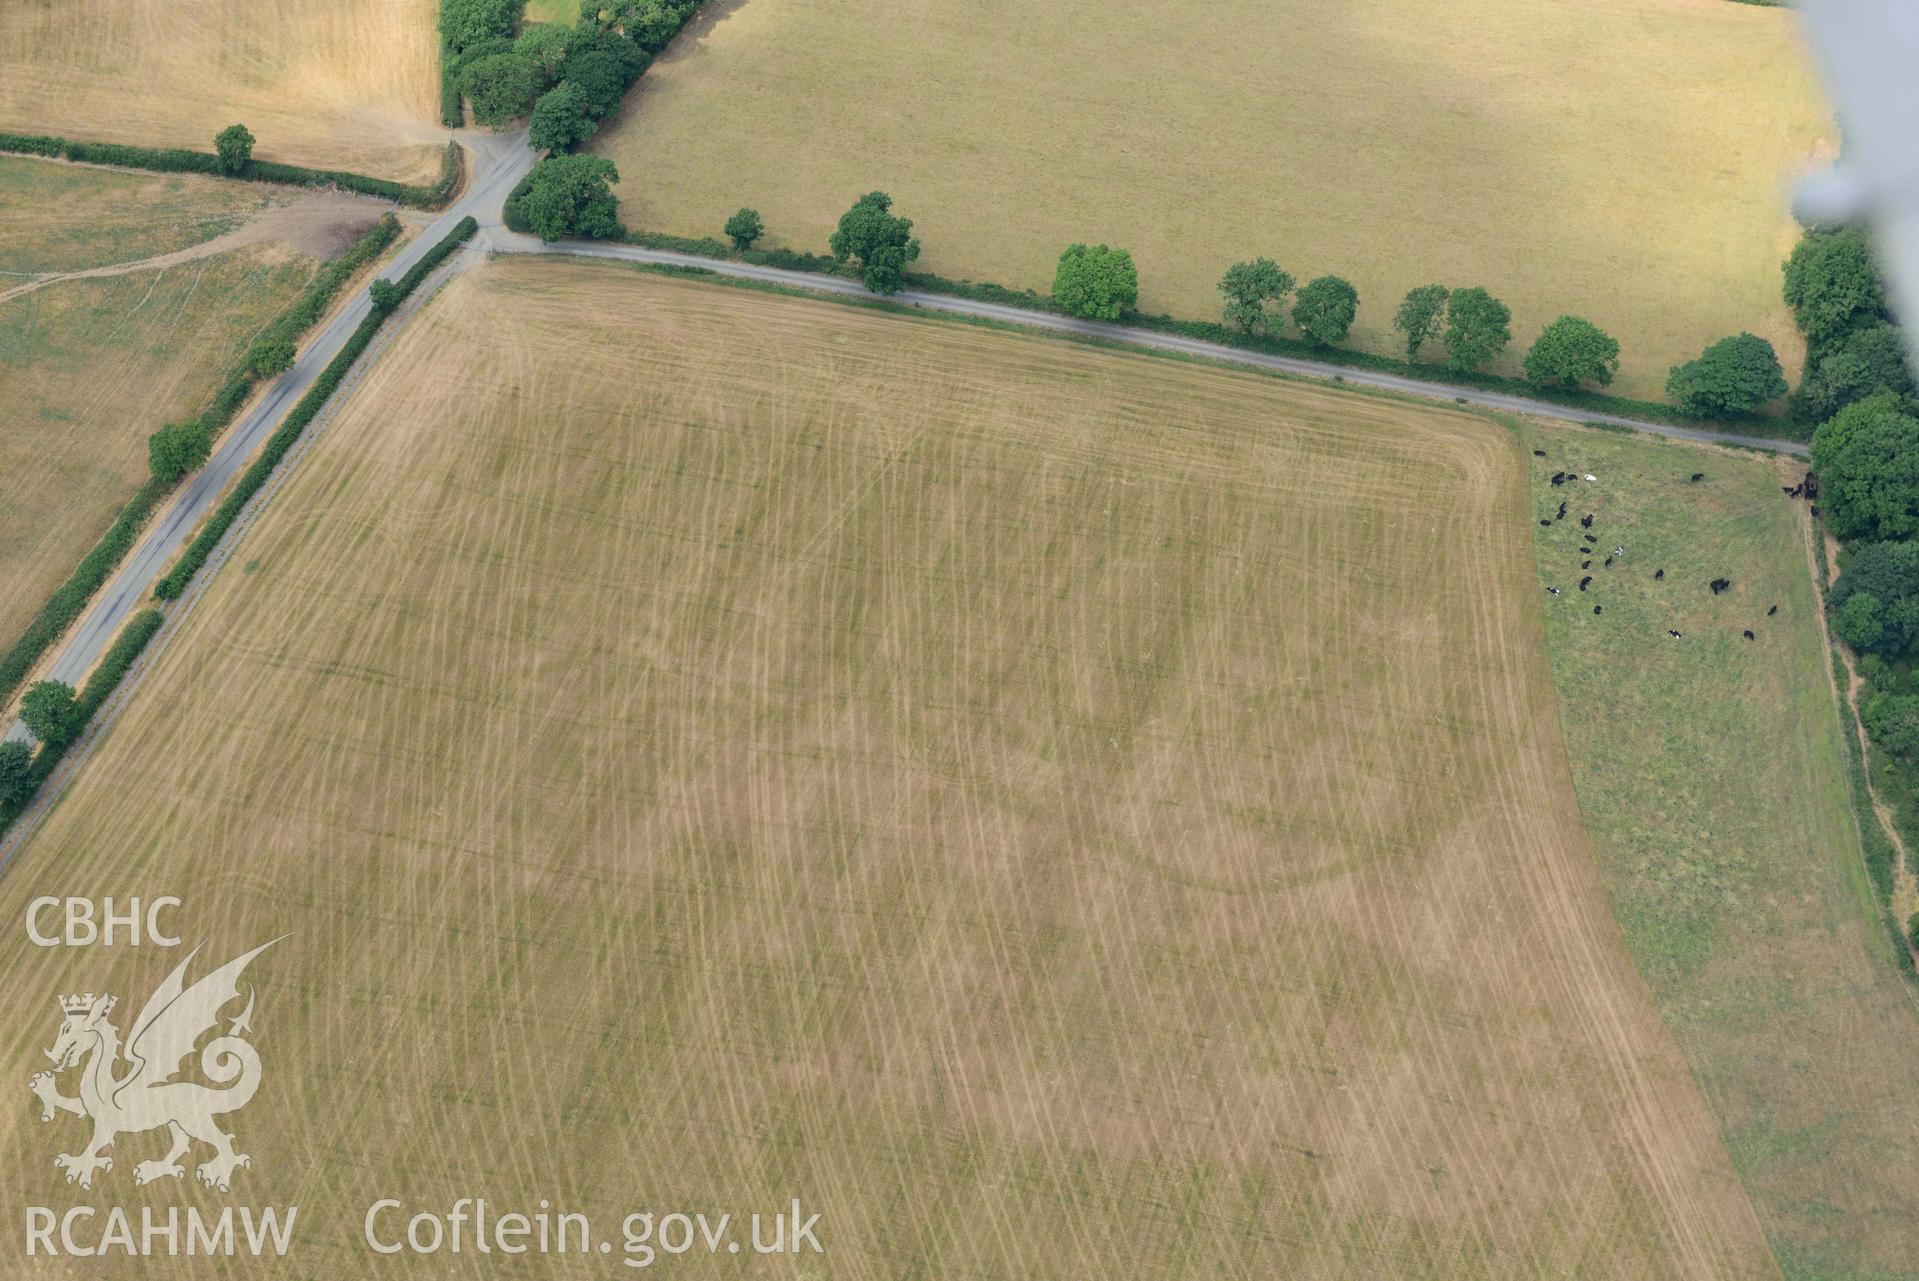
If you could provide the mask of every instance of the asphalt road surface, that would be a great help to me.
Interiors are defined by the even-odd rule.
[[[154,584],[260,446],[329,364],[371,309],[369,293],[361,289],[226,437],[208,463],[178,491],[70,634],[47,675],[78,687],[130,615],[149,602]],[[904,291],[891,297],[893,303],[1317,378],[1341,378],[1348,384],[1573,422],[1619,425],[1674,439],[1743,445],[1805,457],[1808,448],[1796,443],[1654,423],[1508,395],[1257,352],[1162,333],[932,293]],[[397,279],[465,217],[472,215],[481,226],[473,244],[492,252],[545,253],[694,268],[721,275],[834,294],[877,298],[856,280],[611,243],[565,241],[549,245],[504,229],[501,212],[505,198],[537,160],[522,131],[511,135],[468,130],[459,134],[472,170],[467,190],[381,269],[381,275]],[[17,719],[5,735],[11,740],[28,736]]]

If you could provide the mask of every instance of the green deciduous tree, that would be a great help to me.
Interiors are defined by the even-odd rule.
[[[43,680],[29,687],[22,699],[19,716],[34,736],[44,744],[57,747],[71,742],[84,726],[84,716],[73,687],[63,681]]]
[[[248,350],[245,360],[247,369],[254,377],[263,379],[275,376],[291,367],[296,357],[295,345],[289,340],[268,338],[257,342]]]
[[[244,172],[251,158],[256,139],[243,124],[236,123],[221,131],[215,138],[215,146],[220,169],[231,176]]]
[[[649,64],[649,57],[642,49],[622,37],[604,32],[594,32],[578,40],[570,47],[562,66],[562,79],[573,84],[580,93],[585,110],[596,119],[602,117],[616,108],[626,91]]]
[[[1278,320],[1282,323],[1284,299],[1294,289],[1295,279],[1270,259],[1261,258],[1246,262],[1235,263],[1226,272],[1218,287],[1225,300],[1223,312],[1226,322],[1248,333],[1266,333]]]
[[[0,742],[0,810],[16,810],[25,805],[35,789],[32,773],[31,750],[28,744],[16,741]]]
[[[1801,420],[1816,423],[1832,416],[1848,405],[1883,391],[1907,398],[1916,390],[1900,329],[1885,322],[1875,322],[1848,334],[1828,353],[1814,362],[1799,390],[1795,410]]]
[[[1667,384],[1668,395],[1688,413],[1705,418],[1728,418],[1750,413],[1787,392],[1786,380],[1774,349],[1767,340],[1746,332],[1714,343],[1695,360],[1671,368]]]
[[[1482,287],[1472,287],[1453,291],[1448,299],[1445,338],[1449,353],[1448,364],[1456,372],[1468,372],[1482,368],[1500,355],[1510,342],[1511,310]]]
[[[1129,252],[1102,244],[1091,246],[1077,243],[1065,249],[1059,260],[1052,292],[1055,302],[1071,315],[1114,322],[1136,305],[1138,294],[1137,272]]]
[[[390,314],[402,300],[399,286],[389,279],[382,277],[373,281],[369,291],[372,307],[381,314]]]
[[[549,23],[535,23],[525,28],[514,42],[514,51],[529,62],[549,84],[561,78],[564,61],[575,39],[575,28]]]
[[[1417,287],[1409,291],[1395,314],[1394,327],[1405,337],[1408,362],[1417,362],[1420,348],[1438,336],[1442,328],[1450,290],[1443,285],[1431,284]]]
[[[526,114],[543,86],[542,77],[529,59],[510,51],[484,54],[463,62],[459,74],[460,91],[472,102],[474,118],[480,124],[491,126],[503,124]]]
[[[535,150],[569,151],[593,135],[599,125],[588,112],[583,96],[573,82],[562,82],[539,98],[533,109],[530,122],[529,143]]]
[[[1886,393],[1852,404],[1816,429],[1812,444],[1813,466],[1820,480],[1822,509],[1834,534],[1840,538],[1880,541],[1908,538],[1919,532],[1919,420],[1900,412],[1900,401]]]
[[[1590,321],[1576,316],[1562,316],[1546,327],[1527,354],[1524,363],[1525,378],[1535,387],[1545,387],[1555,383],[1567,390],[1575,390],[1583,381],[1609,386],[1618,368],[1620,349],[1618,342]]]
[[[1843,571],[1831,590],[1831,604],[1843,615],[1850,607],[1853,629],[1871,626],[1874,630],[1870,637],[1860,630],[1849,635],[1841,628],[1842,639],[1859,652],[1898,657],[1919,644],[1919,543],[1896,541],[1856,544],[1849,551]],[[1853,601],[1863,599],[1870,603],[1854,607]]]
[[[608,184],[620,181],[614,162],[600,156],[569,154],[543,158],[509,200],[509,224],[519,224],[548,242],[570,237],[616,238],[623,234],[617,215],[617,203]]]
[[[1919,757],[1919,696],[1877,692],[1861,701],[1862,718],[1874,743],[1883,749],[1909,761]]]
[[[890,214],[891,198],[885,192],[873,191],[859,198],[841,218],[829,242],[833,257],[842,264],[852,258],[860,264],[864,282],[868,288],[883,294],[897,293],[905,265],[918,258],[920,242],[911,236],[912,220]]]
[[[1878,651],[1884,643],[1884,605],[1876,596],[1868,592],[1853,594],[1836,612],[1834,629],[1840,639],[1857,653],[1863,654]]]
[[[203,465],[211,451],[211,435],[196,421],[166,425],[148,437],[150,473],[161,483],[170,485],[186,474]]]
[[[1335,346],[1346,338],[1356,317],[1359,296],[1354,286],[1343,278],[1329,275],[1314,279],[1299,289],[1292,311],[1293,320],[1308,340],[1322,346]]]
[[[1813,352],[1818,354],[1855,327],[1884,317],[1885,295],[1869,243],[1863,230],[1851,229],[1807,231],[1784,266],[1784,296]]]
[[[737,250],[748,250],[764,234],[764,223],[756,210],[743,206],[729,218],[724,227],[724,234],[728,236]]]
[[[454,53],[459,53],[486,39],[512,36],[520,23],[524,8],[524,0],[441,0],[438,20],[440,35]]]

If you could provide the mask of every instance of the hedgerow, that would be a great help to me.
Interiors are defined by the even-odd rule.
[[[0,657],[0,704],[4,704],[47,650],[77,618],[137,540],[138,533],[180,476],[152,476],[120,511],[110,528],[32,619],[19,638]],[[392,243],[399,230],[398,220],[388,213],[340,259],[326,265],[294,304],[269,324],[263,336],[296,339],[321,317],[342,285]],[[229,379],[198,418],[162,430],[195,432],[208,446],[250,395],[254,381],[242,371]]]
[[[89,722],[115,690],[165,621],[164,615],[155,608],[136,613],[126,624],[77,696],[78,718],[82,726]],[[0,806],[0,836],[4,834],[29,803],[71,747],[70,743],[43,744],[33,758],[28,785],[11,804]]]
[[[166,600],[177,599],[250,500],[259,491],[344,378],[356,359],[363,353],[389,313],[375,309],[370,313],[268,440],[256,458],[182,554],[180,560],[156,586],[155,597]],[[396,282],[399,298],[407,296],[478,228],[475,219],[466,217]]]
[[[167,172],[189,172],[244,180],[304,186],[333,186],[409,206],[432,209],[444,206],[461,179],[461,149],[450,141],[443,156],[441,179],[431,185],[407,184],[339,170],[318,169],[260,160],[249,160],[236,172],[227,171],[216,153],[176,148],[156,148],[110,143],[77,141],[42,135],[0,134],[0,152],[63,157],[71,161]]]

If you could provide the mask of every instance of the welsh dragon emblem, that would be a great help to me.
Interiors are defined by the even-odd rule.
[[[140,1161],[134,1168],[136,1185],[185,1174],[180,1161],[196,1140],[214,1149],[214,1156],[197,1164],[196,1177],[208,1186],[226,1192],[237,1167],[252,1164],[214,1120],[249,1103],[262,1077],[259,1054],[244,1036],[252,1031],[253,994],[222,1036],[218,1034],[199,1051],[200,1070],[215,1086],[173,1080],[204,1034],[218,1030],[222,1009],[242,995],[237,984],[247,965],[277,939],[257,947],[187,986],[184,976],[199,948],[195,948],[154,991],[128,1029],[123,1056],[120,1032],[108,1018],[118,998],[90,993],[59,998],[64,1019],[54,1046],[45,1052],[55,1068],[35,1074],[28,1084],[43,1106],[42,1121],[51,1121],[59,1111],[92,1119],[92,1140],[78,1152],[54,1157],[69,1182],[90,1189],[96,1171],[111,1171],[114,1161],[106,1153],[119,1136],[167,1127],[172,1147],[161,1160]],[[77,1098],[60,1094],[56,1076],[77,1066],[81,1069]]]

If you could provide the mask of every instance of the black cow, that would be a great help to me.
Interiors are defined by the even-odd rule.
[[[1715,596],[1730,588],[1730,580],[1722,577],[1712,580],[1709,584],[1710,589]]]
[[[1608,555],[1603,562],[1603,567],[1610,567],[1613,563],[1614,557]]]
[[[1655,580],[1663,580],[1664,574],[1663,568],[1656,569]]]
[[[1579,590],[1583,592],[1587,589],[1592,580],[1592,576],[1588,575],[1580,579]]]
[[[1594,518],[1592,514],[1587,514],[1581,518],[1580,523],[1582,528],[1591,529]]]
[[[1776,615],[1779,607],[1775,604],[1768,609],[1768,616]]]
[[[1541,527],[1548,527],[1553,523],[1551,520],[1542,518],[1538,522]]]
[[[1593,613],[1598,616],[1602,611],[1602,607],[1596,604],[1593,608]]]
[[[1582,570],[1590,568],[1591,561],[1589,560],[1582,560],[1581,565]]]
[[[1596,544],[1598,541],[1596,535],[1588,534],[1584,536],[1584,541]]]
[[[1752,641],[1756,639],[1755,634],[1752,630],[1748,629],[1743,631],[1743,636],[1745,640]]]
[[[1697,483],[1704,479],[1704,473],[1702,472],[1691,473],[1690,480],[1691,483]]]
[[[1546,457],[1546,452],[1542,450],[1534,450],[1533,454],[1535,457],[1542,458]]]

